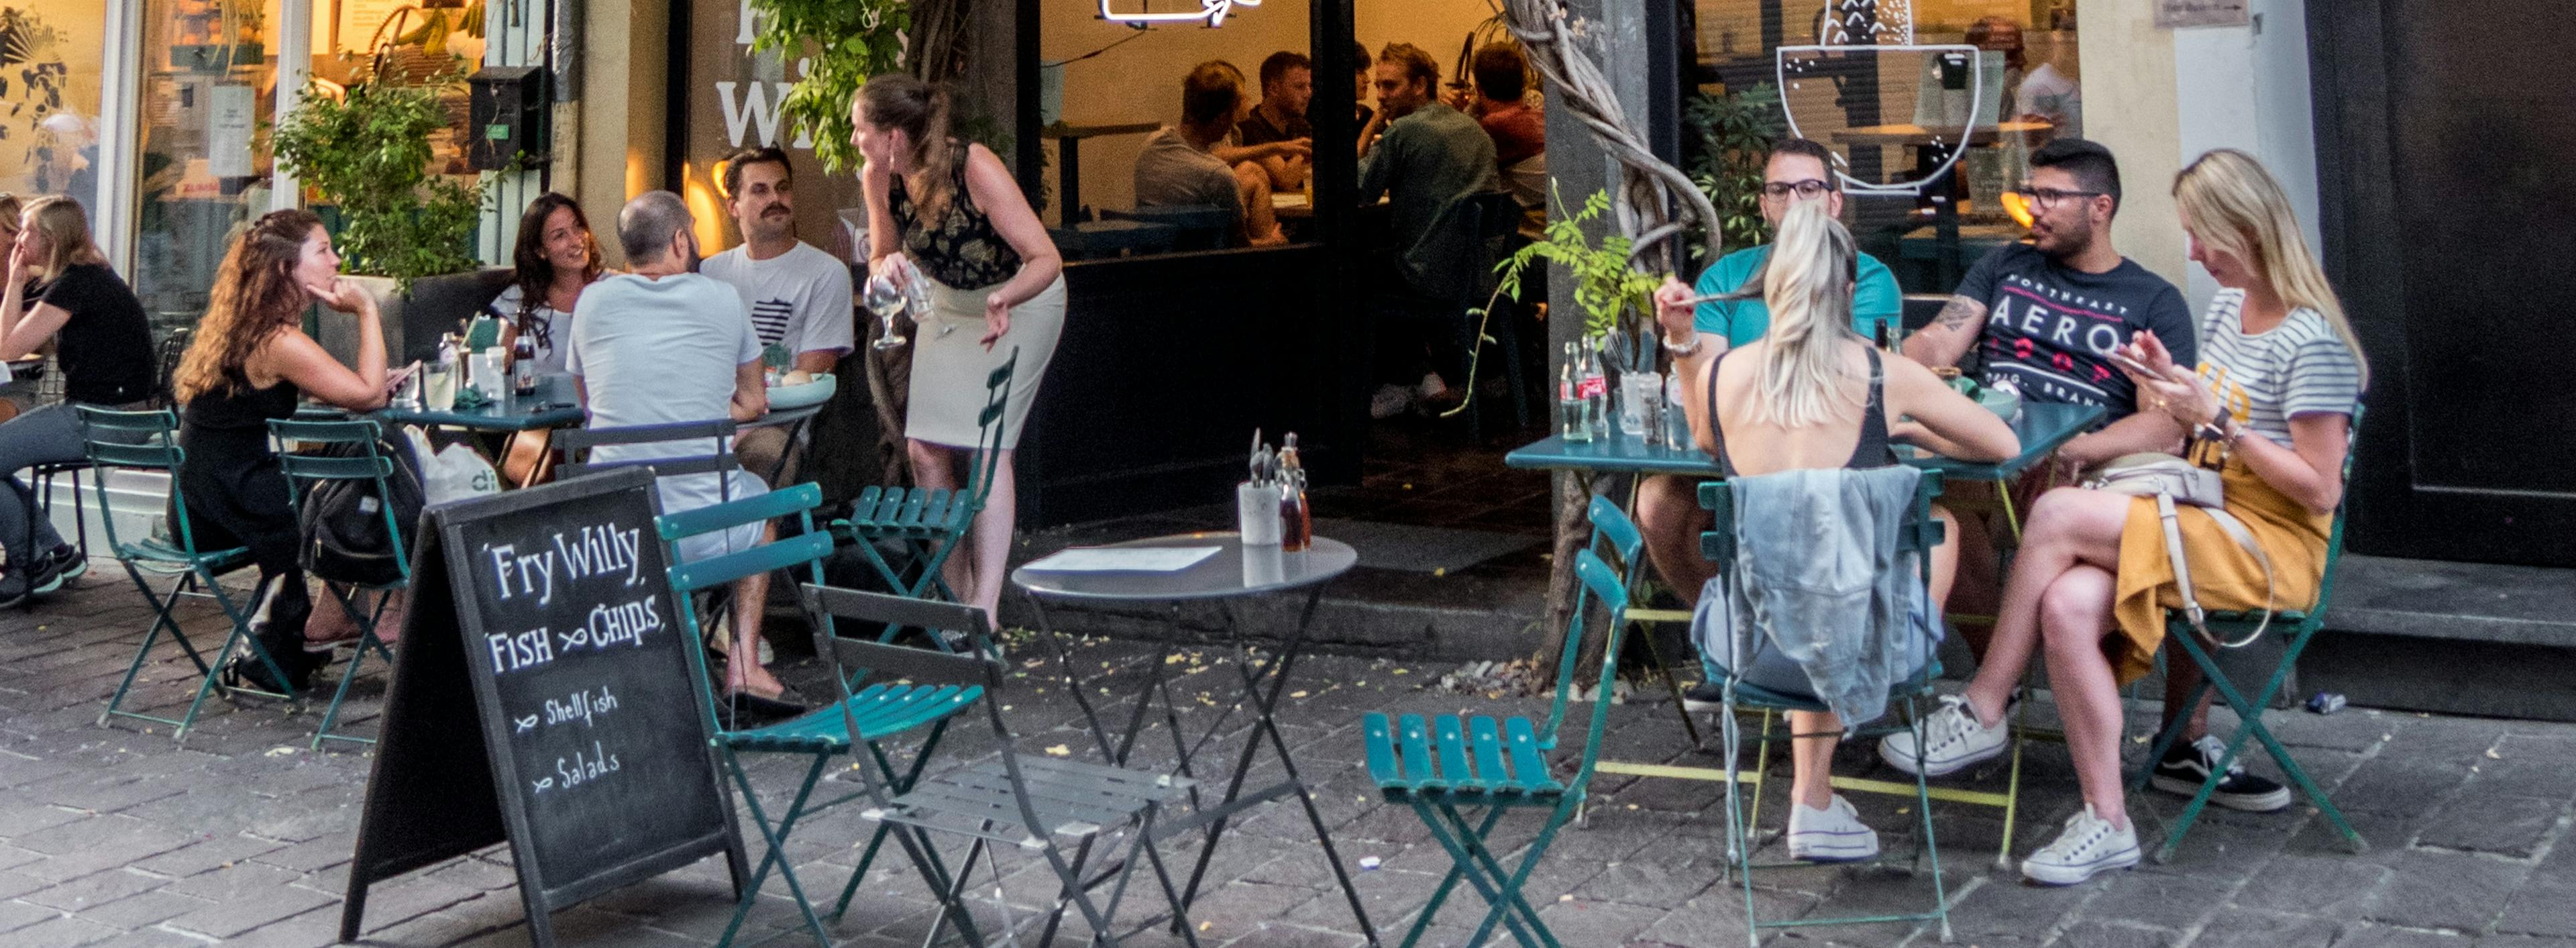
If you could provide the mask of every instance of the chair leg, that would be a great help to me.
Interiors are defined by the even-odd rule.
[[[866,747],[881,775],[886,779],[890,797],[898,797],[909,792],[916,783],[943,737],[948,721],[942,720],[934,724],[908,770],[899,777],[880,746],[871,742]],[[831,913],[831,918],[837,923],[845,914],[848,906],[872,865],[894,824],[881,822],[870,841]],[[961,873],[971,870],[971,865],[961,866]]]
[[[183,652],[198,669],[201,677],[211,677],[213,671],[176,622],[172,614],[180,595],[179,590],[188,580],[184,576],[166,597],[155,595],[141,572],[130,564],[125,564],[130,576],[146,598],[157,609],[154,618],[127,671],[98,720],[98,726],[105,726],[112,716],[123,715],[158,721],[162,720],[119,709],[141,670],[147,662],[153,646],[164,629],[168,630],[173,640],[179,644]]]
[[[816,754],[795,796],[775,827],[768,821],[752,784],[738,757],[729,749],[724,752],[727,763],[768,849],[743,888],[735,913],[717,943],[719,948],[729,945],[753,906],[757,904],[759,893],[773,862],[787,884],[819,946],[829,946],[831,941],[807,898],[783,848],[783,842],[802,813],[804,805],[830,758],[829,754]]]
[[[2216,688],[2221,700],[2238,713],[2240,723],[2222,755],[2153,856],[2159,863],[2166,862],[2195,821],[2249,736],[2257,739],[2306,797],[2325,814],[2358,855],[2368,845],[2262,722],[2262,712],[2283,683],[2305,643],[2305,635],[2293,643],[2262,690],[2250,702],[2218,667],[2213,657],[2188,635],[2174,636],[2203,672],[2203,688]]]
[[[1469,864],[1461,858],[1462,852],[1452,850],[1453,867],[1436,888],[1401,944],[1411,946],[1420,938],[1440,907],[1469,868]],[[1505,810],[1501,807],[1488,807],[1485,819],[1469,835],[1478,839],[1487,838]],[[1430,819],[1428,809],[1416,804],[1417,814],[1426,820]],[[1435,834],[1446,846],[1448,837],[1439,835],[1439,829],[1434,827]]]
[[[1501,898],[1491,900],[1485,917],[1468,942],[1469,946],[1481,944],[1499,921],[1503,923],[1515,909],[1532,930],[1538,944],[1551,948],[1563,947],[1522,895],[1522,888],[1552,840],[1554,835],[1570,815],[1570,807],[1561,805],[1551,813],[1547,823],[1531,842],[1516,871],[1507,877],[1503,876],[1500,865],[1480,839],[1470,842],[1470,851],[1485,872],[1492,874],[1498,883]],[[1529,945],[1530,937],[1523,936],[1522,942]],[[1448,815],[1458,820],[1453,808]]]
[[[251,632],[251,615],[235,605],[215,577],[201,569],[193,572],[194,580],[213,597],[231,625],[223,647],[217,652],[215,663],[201,681],[196,694],[174,733],[174,742],[183,742],[206,698],[217,686],[217,678],[229,665],[236,646],[267,668],[276,681],[287,683],[287,677],[265,647]],[[278,698],[294,705],[299,701],[293,694],[278,694],[236,685],[227,685],[221,689],[228,701],[234,700],[235,692],[245,692]]]
[[[1687,709],[1681,689],[1668,664],[1664,660],[1651,632],[1643,628],[1643,623],[1631,623],[1640,634],[1634,638],[1644,644],[1652,673],[1660,677],[1670,696],[1677,713],[1685,728],[1694,750],[1704,748],[1704,740]]]
[[[393,658],[375,630],[394,591],[380,589],[374,609],[363,615],[347,597],[334,596],[360,630],[358,642],[310,745],[310,749],[319,750],[325,740],[338,740],[373,745],[374,739],[333,734],[339,712],[370,648],[374,649],[389,668]],[[349,597],[363,595],[361,591],[351,590]]]
[[[1481,834],[1466,833],[1467,820],[1449,803],[1435,805],[1416,800],[1412,806],[1453,860],[1453,870],[1444,884],[1442,895],[1454,887],[1455,879],[1463,875],[1487,902],[1489,911],[1478,933],[1468,944],[1481,944],[1490,931],[1497,913],[1505,913],[1509,930],[1523,948],[1538,948],[1538,943],[1523,929],[1522,917],[1508,913],[1527,906],[1486,848]],[[1425,906],[1403,945],[1410,948],[1424,932],[1441,903],[1437,898]],[[1554,826],[1532,843],[1533,855],[1543,851]],[[1483,828],[1489,831],[1503,807],[1490,807]],[[1532,911],[1527,920],[1545,930]],[[1547,944],[1556,948],[1551,935]]]

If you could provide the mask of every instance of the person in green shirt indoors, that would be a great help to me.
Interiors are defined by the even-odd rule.
[[[1671,313],[1673,320],[1697,298],[1744,292],[1744,299],[1699,301],[1692,317],[1702,355],[1709,356],[1763,338],[1771,316],[1762,298],[1762,268],[1771,247],[1762,244],[1727,254],[1701,273],[1694,288],[1669,277],[1654,295],[1659,314]],[[1663,580],[1689,608],[1713,574],[1698,545],[1698,534],[1711,528],[1711,516],[1696,503],[1697,478],[1658,474],[1640,484],[1636,509],[1649,560]],[[1789,138],[1775,143],[1767,159],[1760,205],[1764,220],[1776,227],[1796,201],[1822,200],[1830,216],[1841,217],[1844,199],[1826,147],[1805,138]],[[1865,339],[1873,339],[1882,319],[1893,328],[1901,323],[1902,294],[1889,268],[1869,254],[1858,254],[1852,329]],[[1715,708],[1714,676],[1687,696],[1694,710]]]

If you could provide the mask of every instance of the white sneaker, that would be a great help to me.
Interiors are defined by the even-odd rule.
[[[1788,848],[1791,859],[1819,862],[1838,862],[1873,859],[1880,853],[1880,846],[1875,832],[1859,821],[1855,809],[1841,795],[1835,794],[1827,809],[1812,809],[1801,803],[1793,802],[1788,828]]]
[[[1383,385],[1373,394],[1370,404],[1370,414],[1373,419],[1382,420],[1401,414],[1410,407],[1415,397],[1409,388],[1395,385]]]
[[[2043,885],[2062,886],[2080,883],[2103,871],[2130,867],[2139,863],[2139,851],[2134,824],[2116,829],[2097,815],[2089,802],[2082,812],[2070,817],[2058,838],[2023,861],[2020,868],[2027,879]]]
[[[1942,707],[1924,719],[1921,730],[1929,751],[1918,754],[1914,732],[1910,729],[1886,735],[1879,743],[1880,756],[1889,764],[1908,773],[1917,772],[1919,758],[1921,774],[1941,777],[2002,754],[2008,742],[2009,723],[2000,718],[1992,728],[1981,724],[1964,695],[1949,695],[1940,697]]]

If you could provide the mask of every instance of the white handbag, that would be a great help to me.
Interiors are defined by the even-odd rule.
[[[2172,454],[2146,452],[2126,455],[2111,461],[2085,486],[2091,489],[2154,498],[2161,521],[2168,554],[2188,623],[2205,639],[2227,648],[2240,648],[2257,640],[2271,621],[2275,578],[2268,556],[2242,521],[2223,508],[2223,482],[2219,472],[2204,468]],[[2223,532],[2254,556],[2264,571],[2266,588],[2264,616],[2252,632],[2236,641],[2219,640],[2205,626],[2205,613],[2195,596],[2178,521],[2178,504],[2199,507]]]

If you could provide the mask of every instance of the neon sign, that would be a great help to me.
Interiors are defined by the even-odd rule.
[[[1234,7],[1259,7],[1259,0],[1198,0],[1201,10],[1194,12],[1175,12],[1159,13],[1147,12],[1119,13],[1112,10],[1113,0],[1101,0],[1101,17],[1107,20],[1141,26],[1164,22],[1179,22],[1205,20],[1208,27],[1218,27],[1231,14]]]

